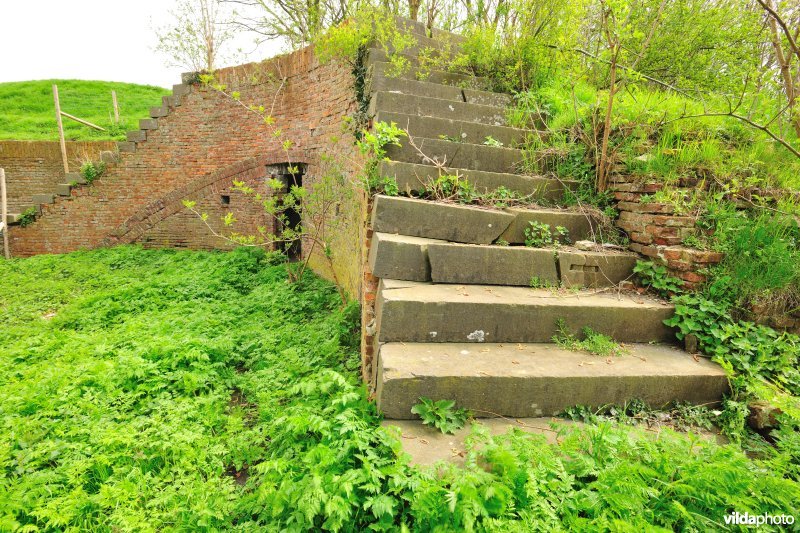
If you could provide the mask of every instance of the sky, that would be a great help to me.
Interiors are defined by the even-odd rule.
[[[176,6],[178,0],[0,0],[0,82],[48,79],[74,79],[115,81],[154,85],[170,88],[173,84],[180,83],[180,73],[190,69],[166,66],[164,57],[153,50],[157,43],[155,28],[169,24],[171,19],[169,11]],[[267,43],[256,48],[251,37],[242,37],[237,46],[249,51],[255,49],[248,59],[252,61],[267,58],[281,51],[278,43]]]

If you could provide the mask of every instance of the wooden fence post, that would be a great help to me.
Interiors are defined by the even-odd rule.
[[[118,107],[117,96],[115,90],[111,90],[114,113],[115,124],[119,125],[119,111]]]
[[[69,173],[69,168],[66,148],[63,127],[60,105],[57,86],[58,85],[53,84],[53,91],[55,106],[58,129],[59,132],[60,144],[64,169],[65,174]]]
[[[6,259],[10,259],[10,253],[8,235],[8,224],[7,199],[5,173],[4,169],[0,167],[0,228],[2,228],[3,242],[4,255]]]

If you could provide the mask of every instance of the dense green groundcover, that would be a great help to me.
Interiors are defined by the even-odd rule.
[[[78,80],[39,80],[32,81],[0,83],[0,139],[25,140],[59,140],[54,107],[52,84],[58,85],[61,110],[105,128],[105,132],[95,130],[66,118],[63,122],[66,140],[105,140],[109,139],[124,140],[126,130],[138,129],[138,120],[149,117],[148,109],[161,104],[161,97],[170,93],[166,88],[118,82]],[[115,125],[111,90],[116,92],[120,115],[120,123]]]
[[[724,517],[729,511],[800,515],[800,489],[779,453],[765,461],[751,461],[735,446],[723,447],[689,436],[663,432],[659,435],[605,423],[563,434],[558,445],[518,432],[492,439],[476,428],[464,470],[449,466],[426,470],[413,469],[400,456],[400,438],[383,428],[358,379],[357,306],[342,309],[334,288],[311,275],[295,285],[286,282],[285,268],[276,257],[246,248],[230,253],[153,251],[124,247],[0,263],[0,530],[237,530],[379,529],[602,530],[639,531],[653,526],[700,531],[724,529]]]

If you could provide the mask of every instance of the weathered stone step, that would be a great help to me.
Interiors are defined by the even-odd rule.
[[[416,137],[402,140],[400,146],[392,144],[386,147],[386,156],[392,160],[420,164],[428,163],[430,159],[443,163],[451,167],[485,171],[489,172],[514,173],[520,169],[524,160],[524,154],[522,150],[510,148],[455,142],[449,140]]]
[[[423,397],[454,400],[458,406],[472,410],[476,417],[502,416],[513,417],[552,416],[573,405],[598,406],[621,403],[640,398],[653,407],[661,407],[673,401],[686,401],[698,404],[718,403],[729,388],[723,368],[705,359],[696,360],[690,355],[671,347],[642,344],[627,346],[629,354],[607,359],[581,352],[568,351],[552,344],[484,344],[390,343],[382,345],[379,355],[376,396],[378,407],[388,419],[414,419],[411,409]]]
[[[379,111],[401,113],[473,122],[489,125],[503,126],[507,125],[505,108],[445,100],[434,98],[381,91],[374,93],[370,101],[369,115],[373,116]]]
[[[390,112],[378,110],[374,118],[375,122],[395,123],[400,127],[408,131],[412,137],[419,137],[437,139],[444,137],[448,139],[471,144],[485,144],[491,138],[501,143],[506,147],[514,147],[522,145],[527,139],[538,136],[545,137],[549,134],[544,131],[534,131],[503,126],[493,126],[473,122],[433,117],[425,117],[404,113]]]
[[[559,286],[599,288],[616,285],[631,276],[638,256],[632,253],[590,252],[563,247],[555,249],[449,243],[445,241],[374,232],[370,250],[369,263],[372,274],[381,278],[424,282],[487,285],[528,286],[535,284],[542,286]]]
[[[446,285],[382,279],[380,283],[376,306],[378,342],[549,342],[557,332],[557,321],[563,320],[570,331],[578,332],[585,325],[620,342],[671,342],[675,339],[673,331],[662,323],[673,315],[674,307],[661,300],[645,296],[589,291],[557,291],[516,287],[477,285]]]
[[[590,236],[592,231],[592,221],[584,214],[566,210],[509,208],[502,210],[383,195],[376,195],[372,219],[372,229],[376,232],[397,234],[471,244],[490,244],[500,239],[512,244],[521,244],[525,242],[524,230],[531,221],[547,224],[554,230],[558,225],[566,228],[572,241],[583,240]]]
[[[429,97],[461,102],[465,102],[498,107],[509,107],[513,102],[513,97],[506,94],[470,89],[464,89],[455,86],[435,83],[427,81],[421,81],[389,76],[374,73],[370,76],[367,88],[368,92],[373,93],[378,91],[397,92],[412,95]]]
[[[452,176],[458,175],[463,178],[480,193],[496,191],[500,186],[526,197],[530,197],[532,201],[543,200],[557,201],[563,198],[565,189],[578,185],[573,181],[560,181],[539,176],[524,176],[516,174],[489,172],[447,167],[442,170]],[[421,192],[430,184],[434,183],[440,176],[440,170],[435,166],[392,161],[381,161],[379,168],[379,176],[396,180],[400,192]]]
[[[422,67],[415,62],[414,64],[409,63],[408,68],[399,70],[389,62],[379,59],[387,57],[383,51],[370,50],[369,68],[371,75],[381,75],[392,78],[400,78],[412,80],[416,80],[468,89],[488,91],[492,86],[491,81],[487,78],[464,73],[460,73]]]

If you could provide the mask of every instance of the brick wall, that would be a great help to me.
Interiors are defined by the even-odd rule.
[[[64,171],[59,141],[0,141],[0,167],[5,170],[6,176],[9,212],[18,214],[23,208],[32,206],[31,197],[35,194],[54,194],[58,184],[65,183]],[[109,141],[80,142],[70,141],[66,143],[69,166],[71,171],[78,171],[83,160],[99,160],[101,151],[116,149],[116,143]]]
[[[15,256],[63,252],[119,243],[141,242],[148,246],[179,246],[193,248],[225,248],[231,245],[215,237],[197,217],[187,212],[181,203],[184,198],[198,201],[198,210],[209,212],[209,224],[221,230],[220,217],[231,210],[239,221],[233,229],[244,233],[265,221],[262,208],[230,189],[234,179],[256,185],[266,175],[265,166],[286,163],[287,156],[280,143],[291,139],[290,161],[305,163],[307,169],[303,185],[312,185],[333,167],[348,179],[356,179],[364,165],[346,128],[345,118],[358,110],[350,66],[341,64],[319,64],[311,46],[302,50],[262,62],[225,69],[217,73],[218,80],[241,94],[240,103],[199,84],[194,84],[165,117],[157,119],[157,129],[147,130],[145,141],[136,143],[135,152],[120,151],[120,158],[95,184],[74,189],[71,197],[57,199],[54,205],[44,206],[43,213],[31,226],[10,229],[12,252]],[[366,196],[355,194],[329,215],[336,220],[333,266],[319,254],[311,260],[315,270],[342,283],[352,296],[360,296],[361,274],[361,250],[366,212]],[[283,134],[280,139],[275,138],[260,117],[245,108],[251,105],[269,108]],[[230,196],[230,205],[221,204],[221,195]],[[357,188],[346,186],[348,192]]]
[[[639,183],[618,175],[611,186],[620,214],[615,225],[624,230],[630,239],[630,249],[646,256],[666,266],[670,275],[681,279],[686,287],[692,289],[706,280],[702,270],[723,260],[723,254],[689,247],[682,244],[687,237],[697,235],[697,217],[691,214],[677,212],[673,204],[642,201],[642,197],[660,191],[664,186],[659,183]]]

